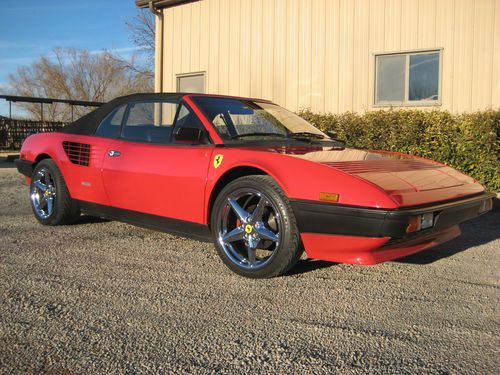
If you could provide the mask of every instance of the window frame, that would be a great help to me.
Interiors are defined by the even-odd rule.
[[[398,51],[374,53],[374,68],[375,74],[374,76],[373,107],[434,107],[442,105],[442,76],[443,54],[443,48],[435,48],[431,49],[418,49],[402,51]],[[430,54],[432,53],[438,53],[439,58],[438,75],[438,100],[409,100],[410,65],[410,56]],[[378,78],[378,63],[377,58],[383,56],[397,56],[400,55],[405,55],[404,97],[402,102],[398,101],[377,102]]]

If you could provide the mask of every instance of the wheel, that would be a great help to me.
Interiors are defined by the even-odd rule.
[[[62,175],[59,169],[53,160],[46,159],[38,163],[32,175],[30,186],[30,200],[32,209],[37,220],[44,225],[54,225],[69,224],[75,221],[80,215],[80,211],[77,203],[71,198]]]
[[[244,176],[235,180],[226,186],[217,197],[212,211],[211,224],[213,239],[219,255],[223,261],[231,270],[240,275],[253,278],[268,278],[283,274],[295,265],[302,253],[302,248],[299,237],[299,233],[294,215],[288,200],[280,188],[270,176]]]

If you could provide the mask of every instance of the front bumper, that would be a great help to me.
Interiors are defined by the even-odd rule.
[[[291,200],[291,204],[296,217],[302,241],[307,255],[311,258],[343,263],[370,265],[403,257],[429,248],[448,241],[460,235],[459,224],[465,221],[479,216],[491,209],[493,194],[484,193],[480,195],[455,201],[432,205],[391,210],[337,205],[317,202]],[[430,212],[434,213],[434,227],[409,234],[406,231],[410,217]]]
[[[19,159],[15,159],[14,162],[19,172],[27,177],[31,177],[33,173],[35,163],[31,161],[27,160]]]
[[[305,248],[308,257],[332,262],[365,265],[371,265],[404,257],[423,250],[433,247],[450,240],[460,235],[460,229],[457,224],[451,227],[437,232],[432,232],[411,238],[392,244],[388,237],[382,238],[359,237],[308,233],[302,233],[301,238]]]
[[[309,201],[295,200],[290,201],[301,233],[311,233],[355,236],[400,239],[415,235],[406,233],[410,217],[432,212],[434,213],[434,224],[432,228],[419,231],[417,235],[426,234],[430,232],[437,232],[481,215],[491,210],[494,194],[484,193],[479,195],[449,202],[424,206],[398,209],[382,209],[351,206]]]

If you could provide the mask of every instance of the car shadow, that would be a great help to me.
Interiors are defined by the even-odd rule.
[[[394,262],[402,263],[423,265],[435,262],[441,259],[449,257],[473,247],[485,244],[500,238],[500,212],[491,212],[474,220],[461,225],[462,235],[449,242],[447,242],[436,247],[425,250],[397,260]]]
[[[0,156],[0,169],[13,168],[15,168],[14,159],[15,158],[10,155],[8,156]]]
[[[100,217],[93,216],[87,215],[81,215],[75,222],[70,225],[81,225],[90,224],[101,223],[110,222],[111,220]]]
[[[336,265],[337,263],[325,261],[314,259],[300,259],[296,265],[283,276],[290,276],[297,275],[309,272],[320,269],[327,268],[331,267]]]

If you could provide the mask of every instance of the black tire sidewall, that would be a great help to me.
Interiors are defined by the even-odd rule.
[[[215,201],[212,212],[211,219],[211,225],[213,240],[218,253],[223,262],[234,272],[245,277],[256,278],[267,278],[276,276],[285,272],[296,263],[301,253],[299,235],[294,215],[288,200],[279,187],[269,176],[247,176],[236,179],[225,187],[219,194]],[[281,240],[278,248],[269,263],[261,268],[253,270],[247,269],[240,267],[228,258],[218,241],[218,236],[220,229],[220,218],[228,195],[240,190],[248,189],[255,190],[263,193],[270,199],[277,208],[281,217]]]
[[[54,209],[50,216],[46,218],[41,218],[37,213],[30,198],[30,204],[35,217],[42,225],[57,225],[62,223],[67,215],[64,209],[68,210],[66,203],[70,198],[62,174],[54,161],[50,159],[45,159],[38,163],[35,168],[32,177],[30,185],[30,195],[33,188],[33,177],[42,169],[47,169],[54,181],[56,193],[54,201]]]

